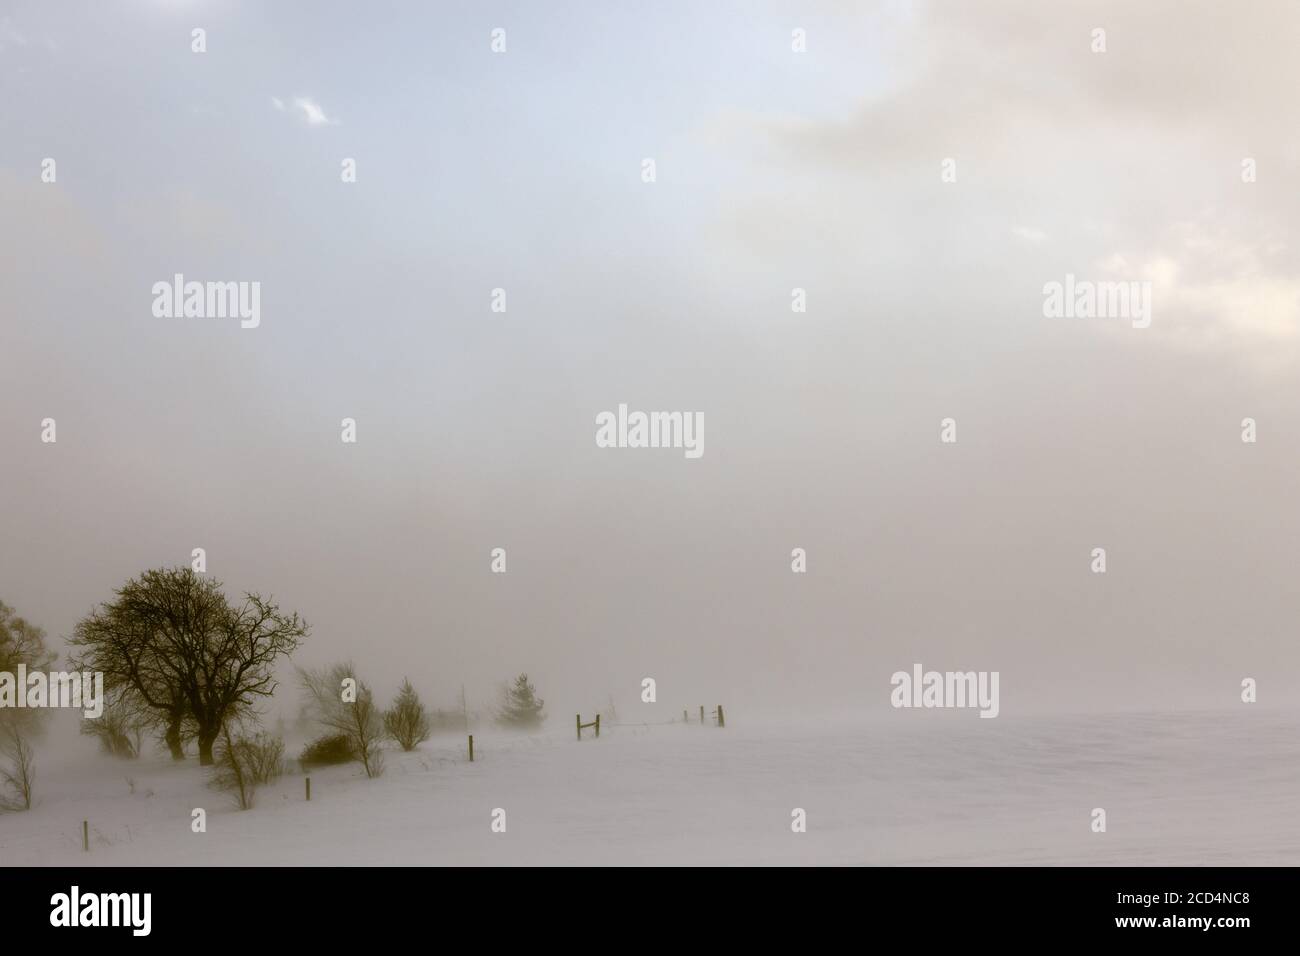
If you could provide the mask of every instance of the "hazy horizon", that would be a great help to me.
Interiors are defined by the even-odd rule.
[[[1210,2],[667,4],[625,11],[575,3],[375,7],[337,3],[163,2],[45,4],[15,0],[0,10],[0,427],[5,502],[0,598],[61,643],[84,614],[145,568],[189,565],[195,547],[228,591],[270,594],[313,626],[294,664],[351,659],[384,699],[409,675],[431,706],[492,707],[499,683],[528,671],[556,724],[614,699],[627,719],[668,719],[702,703],[749,715],[890,709],[890,674],[913,667],[1001,672],[1001,715],[1238,707],[1242,679],[1258,681],[1260,707],[1293,706],[1300,677],[1300,514],[1294,492],[1300,443],[1300,111],[1295,98],[1300,7],[1278,1],[1244,9]],[[1151,282],[1152,322],[1044,317],[1044,285],[1071,277]],[[596,416],[619,407],[703,414],[705,452],[596,447]],[[179,274],[196,281],[261,283],[260,322],[154,316],[152,287]],[[658,704],[639,703],[644,677],[657,680]],[[508,572],[491,573],[492,549],[507,549]],[[791,573],[791,549],[806,549],[807,573]],[[343,418],[356,419],[357,443],[339,441]],[[1095,547],[1106,548],[1106,574],[1089,570]],[[57,443],[41,442],[43,419],[57,420]],[[956,419],[957,442],[940,442],[943,419]],[[206,53],[191,52],[192,28],[206,30]],[[1258,441],[1242,442],[1242,419],[1257,421]]]

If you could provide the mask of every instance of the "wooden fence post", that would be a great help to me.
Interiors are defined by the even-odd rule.
[[[721,704],[717,705],[718,725],[721,728],[725,728],[725,720],[723,708]]]
[[[305,779],[305,797],[307,802],[310,802],[311,798],[311,780],[309,775]]]
[[[474,762],[474,739],[472,734],[468,736],[468,752],[469,762]]]
[[[83,852],[89,852],[88,831],[88,821],[83,820]]]
[[[683,719],[684,723],[689,723],[689,716],[688,712],[685,708],[683,711]]]
[[[598,712],[591,723],[582,723],[580,714],[576,715],[575,719],[577,738],[581,742],[581,733],[584,728],[595,728],[595,737],[599,738],[600,722],[600,715]]]
[[[705,722],[704,706],[700,704],[699,710],[700,718],[700,723],[702,727]]]

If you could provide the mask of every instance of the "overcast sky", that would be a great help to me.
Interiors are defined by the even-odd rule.
[[[187,565],[196,546],[229,590],[270,593],[314,626],[297,663],[352,657],[385,697],[407,673],[433,704],[451,704],[463,680],[472,706],[487,707],[500,681],[527,669],[559,718],[606,703],[649,720],[720,701],[733,713],[888,706],[890,673],[911,668],[1001,670],[1001,711],[1234,706],[1243,677],[1258,679],[1261,705],[1282,705],[1300,681],[1300,512],[1295,505],[1300,443],[1300,7],[1291,2],[473,3],[3,2],[0,23],[0,598],[59,638],[124,580],[150,566]],[[595,447],[595,415],[618,407],[703,413],[705,453]],[[1066,278],[1152,282],[1152,323],[1043,317],[1043,285]],[[261,323],[153,316],[151,286],[178,273],[192,280],[261,282]],[[641,678],[658,680],[659,705],[638,703]],[[1092,548],[1107,548],[1107,574],[1090,572]],[[342,418],[357,419],[358,443],[340,442]],[[791,573],[793,547],[807,549],[808,573]],[[488,569],[494,547],[507,549],[507,574]],[[507,312],[490,311],[492,289],[507,289]],[[40,442],[45,417],[57,419],[57,443]],[[957,443],[939,442],[946,417],[957,420]],[[1241,442],[1244,417],[1257,420],[1258,442]],[[357,183],[341,182],[343,159],[356,159]],[[192,29],[206,29],[206,53],[192,53]],[[57,161],[57,182],[40,181],[44,158]],[[791,311],[793,288],[806,289],[807,312]]]

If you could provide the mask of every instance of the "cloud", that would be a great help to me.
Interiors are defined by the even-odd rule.
[[[328,115],[320,104],[310,97],[296,97],[288,104],[278,97],[271,96],[271,104],[274,109],[281,112],[287,112],[291,108],[299,113],[308,126],[331,126],[340,125],[340,121],[336,118]]]
[[[293,105],[302,112],[307,123],[312,126],[333,125],[338,125],[338,120],[327,115],[319,104],[307,97],[298,97],[293,100]]]
[[[1028,7],[1013,0],[987,0],[978,4],[918,5],[915,18],[890,37],[886,77],[834,114],[790,111],[721,116],[715,134],[728,149],[757,158],[755,173],[734,175],[726,208],[735,242],[746,255],[784,264],[815,247],[827,282],[852,273],[857,258],[927,290],[924,276],[942,267],[953,303],[1000,298],[1000,315],[1021,318],[1037,314],[1016,292],[1070,272],[1082,275],[1102,262],[1107,279],[1152,281],[1157,331],[1140,342],[1233,356],[1250,367],[1300,365],[1300,194],[1285,185],[1299,151],[1295,131],[1300,111],[1289,96],[1299,74],[1287,44],[1300,24],[1300,7],[1269,1],[1268,14],[1246,19],[1212,2],[1086,3],[1072,1]],[[1093,26],[1107,28],[1108,53],[1093,53],[1088,43]],[[994,336],[992,316],[962,325],[969,335]],[[957,182],[940,183],[940,161],[955,157]],[[1242,179],[1245,157],[1258,158],[1259,181]],[[763,184],[781,178],[792,184],[777,196]]]
[[[1220,352],[1229,348],[1244,349],[1272,368],[1295,362],[1300,347],[1300,281],[1294,274],[1288,245],[1268,238],[1232,235],[1214,223],[1199,220],[1172,225],[1160,245],[1161,254],[1145,259],[1136,270],[1124,256],[1115,256],[1100,265],[1109,276],[1139,274],[1153,280],[1158,308],[1172,336],[1181,345]]]

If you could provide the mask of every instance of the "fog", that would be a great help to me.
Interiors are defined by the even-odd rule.
[[[351,659],[386,700],[407,675],[432,705],[491,710],[500,683],[526,670],[558,723],[614,698],[623,713],[654,720],[724,702],[730,721],[837,710],[889,711],[890,674],[913,667],[1001,672],[1001,714],[1234,707],[1244,678],[1258,679],[1260,707],[1289,703],[1300,674],[1296,461],[1300,450],[1300,209],[1295,5],[1194,3],[668,3],[613,10],[578,4],[393,5],[167,2],[43,4],[18,0],[0,12],[0,482],[4,498],[0,598],[47,631],[58,650],[81,616],[144,568],[189,565],[196,547],[228,591],[270,594],[313,626],[294,664]],[[1067,277],[1151,282],[1152,320],[1044,318],[1044,286]],[[702,414],[705,451],[596,447],[596,416],[619,407]],[[155,316],[153,285],[179,274],[197,281],[260,282],[260,321]],[[640,703],[644,677],[657,681],[658,704]],[[807,573],[791,573],[792,549],[806,550]],[[506,549],[507,573],[492,573],[492,549]],[[357,442],[340,441],[342,419],[355,419]],[[206,53],[191,52],[193,28],[206,29]],[[955,419],[957,442],[940,442],[943,419]],[[42,442],[43,419],[57,420],[57,442]]]

